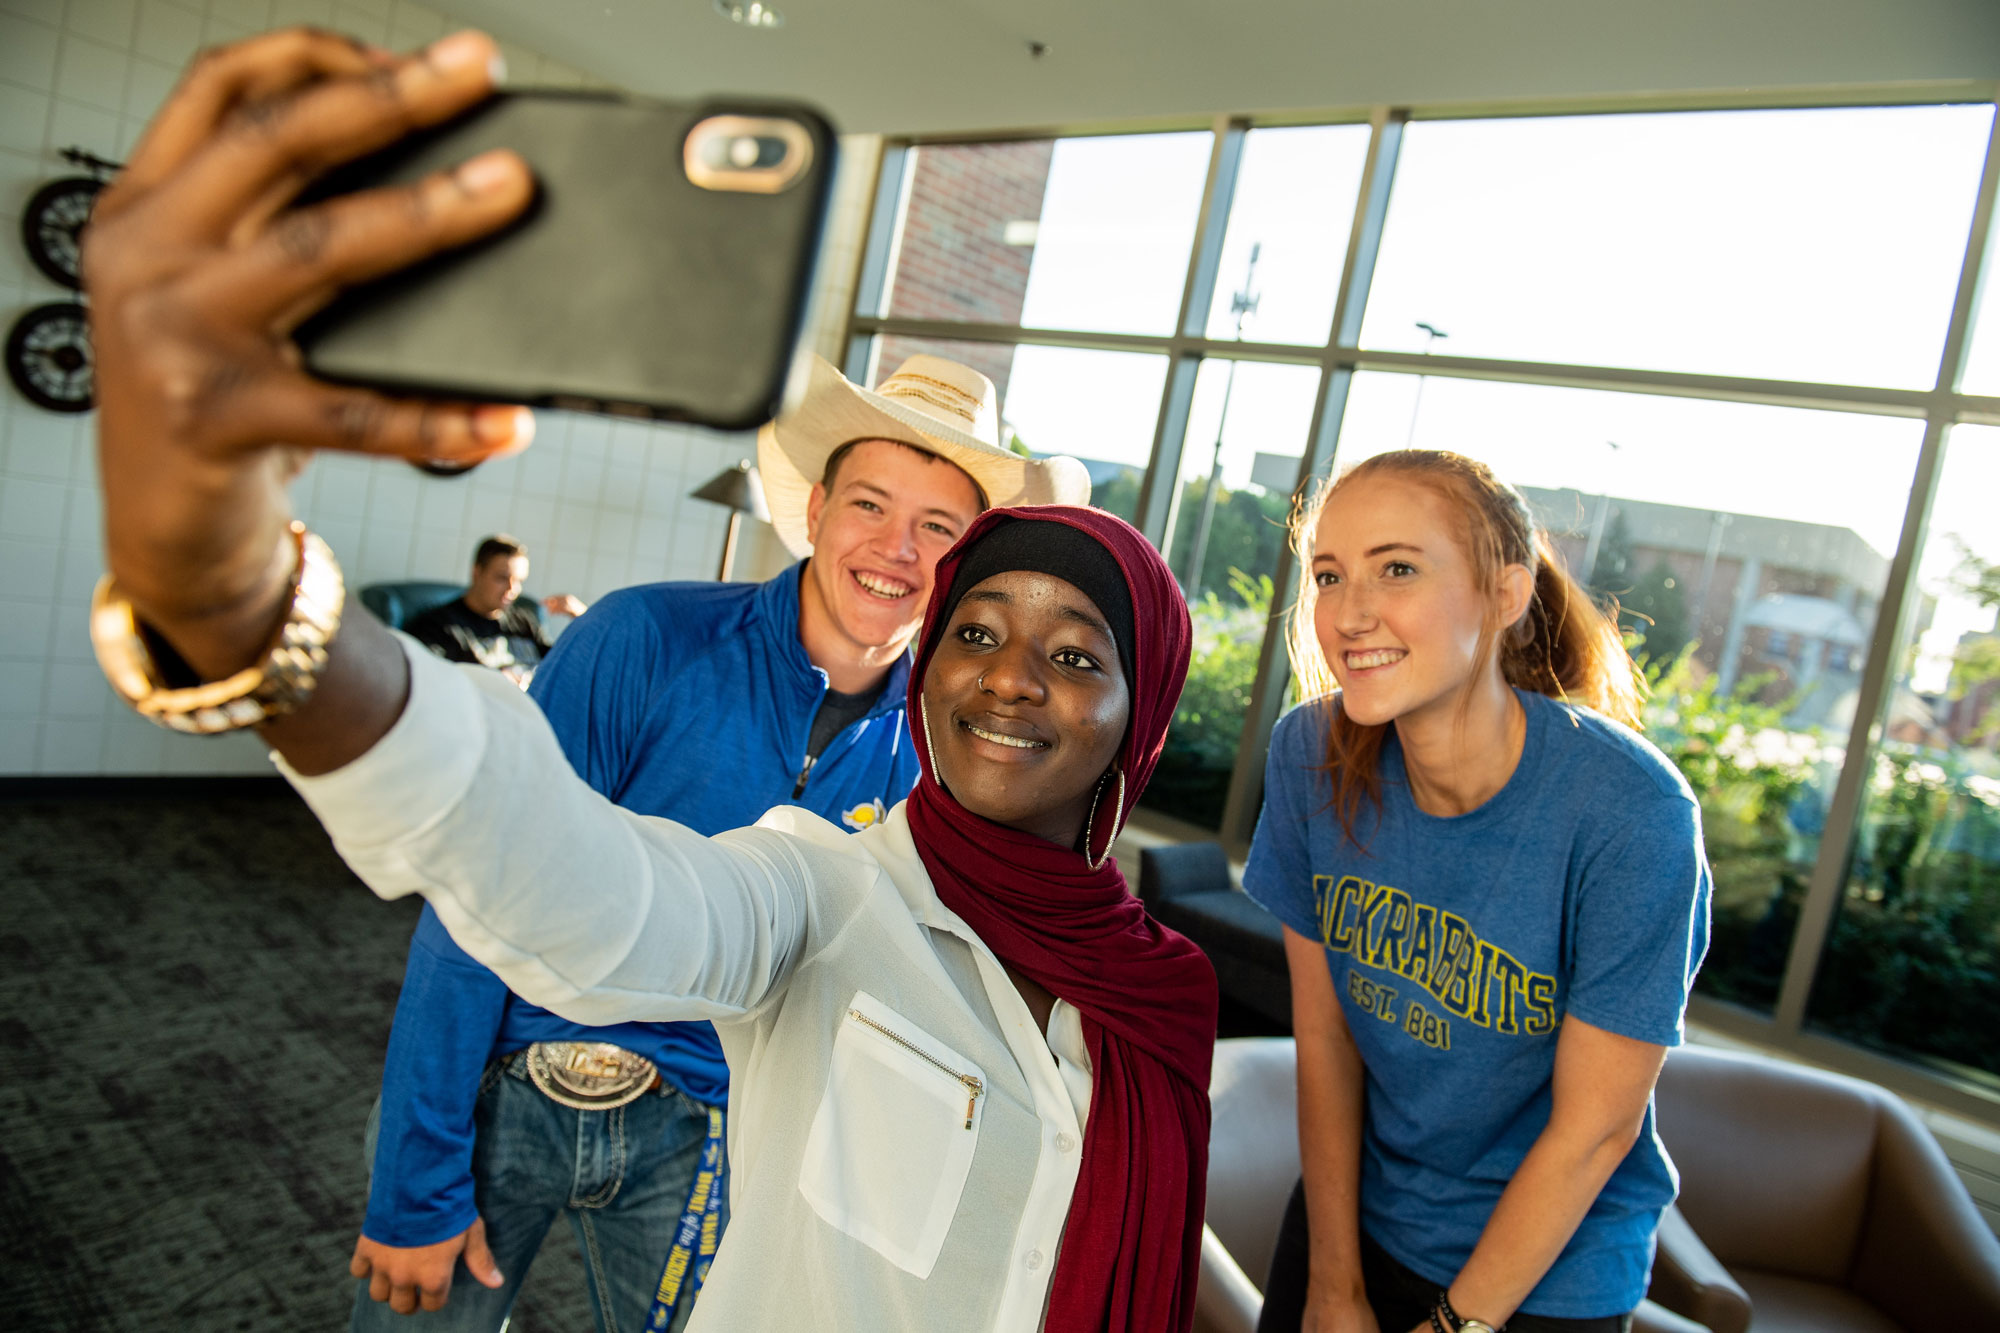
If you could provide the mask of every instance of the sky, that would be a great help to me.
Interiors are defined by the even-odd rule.
[[[1419,320],[1442,330],[1437,353],[1924,389],[1934,382],[1993,113],[1989,105],[1419,122],[1407,127],[1361,345],[1417,353],[1430,341]],[[1849,527],[1885,557],[1894,552],[1923,427],[1897,418],[1388,374],[1357,375],[1342,427],[1342,459],[1415,444],[1476,454],[1508,480]],[[1022,317],[1027,326],[1167,334],[1176,318],[1206,170],[1211,136],[1196,133],[1059,141],[1051,167]],[[1207,333],[1233,337],[1230,303],[1259,247],[1244,338],[1320,346],[1326,339],[1368,139],[1366,125],[1257,130],[1248,135]],[[1159,356],[1023,347],[1016,354],[1005,412],[1034,449],[1145,464],[1167,367]],[[1941,600],[1915,683],[1935,689],[1960,632],[1992,627],[1994,617],[1949,592],[1957,533],[1989,559],[2000,559],[2000,429],[1957,429],[1919,578]],[[1241,363],[1221,437],[1225,484],[1245,485],[1256,453],[1301,454],[1318,381],[1315,369]],[[1213,457],[1228,365],[1209,360],[1198,381],[1182,475],[1205,475]],[[2000,394],[2000,277],[1982,295],[1986,337],[1976,337],[1963,383],[1968,392]]]

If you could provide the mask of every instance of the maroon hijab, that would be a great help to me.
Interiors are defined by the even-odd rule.
[[[1194,944],[1150,919],[1105,851],[1142,792],[1158,760],[1187,672],[1192,631],[1185,603],[1160,555],[1134,528],[1101,510],[1045,505],[982,514],[939,564],[910,683],[910,713],[923,771],[906,807],[914,842],[942,902],[970,925],[1000,959],[1079,1009],[1094,1080],[1080,1168],[1053,1281],[1046,1327],[1056,1333],[1149,1333],[1188,1329],[1194,1314],[1210,1125],[1208,1086],[1217,1014],[1217,985],[1212,966]],[[1112,555],[1130,590],[1133,614],[1132,715],[1116,766],[1124,773],[1123,798],[1111,819],[1118,781],[1108,783],[1092,821],[1090,861],[1076,851],[987,820],[965,809],[936,780],[920,695],[928,663],[948,619],[946,603],[965,555],[999,526],[1022,521],[1061,524],[1082,531]]]

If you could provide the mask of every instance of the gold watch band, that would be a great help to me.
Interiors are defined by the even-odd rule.
[[[297,710],[311,697],[328,662],[328,649],[339,628],[345,602],[344,577],[331,551],[321,539],[295,520],[288,527],[297,552],[293,588],[284,623],[256,663],[222,680],[180,688],[168,687],[132,606],[108,575],[98,583],[93,598],[89,629],[98,661],[114,690],[141,715],[161,726],[184,733],[210,735],[248,728]]]

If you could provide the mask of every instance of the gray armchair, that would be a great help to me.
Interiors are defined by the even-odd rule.
[[[2000,1328],[2000,1248],[1929,1132],[1898,1099],[1874,1086],[1764,1059],[1684,1046],[1670,1055],[1657,1092],[1659,1130],[1682,1173],[1682,1201],[1663,1218],[1650,1296],[1635,1313],[1635,1333],[1891,1333],[1899,1329]],[[1295,1048],[1290,1038],[1245,1038],[1218,1042],[1211,1085],[1213,1120],[1206,1220],[1195,1326],[1198,1333],[1254,1333],[1282,1212],[1298,1175]]]
[[[1886,1333],[1899,1329],[2000,1329],[2000,1247],[1931,1133],[1900,1099],[1870,1083],[1752,1056],[1688,1046],[1671,1054],[1657,1091],[1658,1130],[1681,1172],[1683,1228],[1663,1228],[1653,1296],[1719,1333]]]
[[[1266,1280],[1283,1212],[1300,1172],[1297,1143],[1295,1046],[1291,1038],[1261,1037],[1218,1041],[1211,1083],[1213,1117],[1204,1238],[1194,1327],[1197,1333],[1254,1333],[1263,1302],[1262,1285]],[[1635,1333],[1703,1333],[1703,1327],[1646,1301],[1635,1317]]]
[[[1195,1333],[1253,1333],[1264,1300],[1262,1295],[1285,1206],[1300,1175],[1297,1132],[1295,1047],[1291,1038],[1257,1037],[1218,1041],[1211,1081],[1212,1126],[1204,1239],[1196,1307]]]

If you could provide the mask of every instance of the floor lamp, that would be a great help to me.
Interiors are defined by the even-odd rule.
[[[736,548],[742,516],[747,513],[760,521],[769,522],[770,516],[758,471],[747,458],[720,473],[690,494],[693,498],[721,505],[731,510],[717,577],[718,581],[728,581]]]

